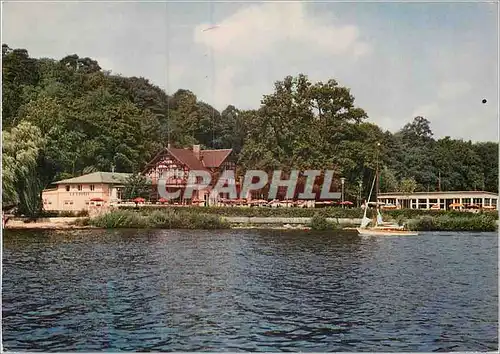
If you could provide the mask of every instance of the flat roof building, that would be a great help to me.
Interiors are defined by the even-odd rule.
[[[47,189],[42,192],[44,210],[59,211],[75,211],[88,210],[91,205],[108,205],[112,202],[121,200],[121,194],[127,179],[131,174],[126,173],[104,172],[95,172],[77,177],[54,182],[57,187],[52,189]]]
[[[440,192],[425,192],[403,193],[399,192],[387,193],[379,193],[377,197],[377,202],[393,205],[397,208],[424,209],[435,209],[446,210],[455,209],[459,210],[466,209],[488,209],[497,210],[498,206],[498,194],[484,191],[442,191]]]

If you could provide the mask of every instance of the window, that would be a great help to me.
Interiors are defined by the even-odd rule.
[[[65,186],[66,191],[70,192],[68,191],[70,191],[70,186],[68,185]]]
[[[94,185],[90,185],[90,191],[94,191],[95,187]]]
[[[78,185],[77,187],[79,192],[80,191],[82,190],[82,185]]]

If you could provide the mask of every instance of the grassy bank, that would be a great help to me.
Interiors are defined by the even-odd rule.
[[[434,216],[421,216],[408,222],[408,228],[412,230],[421,231],[475,231],[479,232],[486,231],[495,231],[497,228],[496,218],[492,217],[492,215],[482,214],[474,214],[474,217],[453,217],[448,215]]]
[[[28,223],[24,222],[23,218],[10,220],[6,228],[58,229],[95,227],[102,228],[151,228],[174,229],[225,229],[233,227],[240,228],[245,226],[251,228],[257,227],[261,228],[308,229],[328,231],[341,229],[345,226],[353,227],[358,225],[350,224],[348,220],[342,221],[336,218],[328,219],[324,214],[324,210],[316,210],[312,217],[306,217],[302,220],[284,217],[256,217],[252,222],[252,217],[235,217],[234,220],[220,215],[200,212],[194,213],[188,209],[178,210],[165,209],[161,210],[141,210],[117,210],[92,218],[87,217],[69,218],[57,218],[53,220],[40,219],[36,222]],[[476,214],[465,214],[461,216],[451,213],[447,215],[425,215],[410,219],[398,215],[397,222],[401,224],[406,223],[411,230],[424,231],[495,231],[497,227],[497,218],[492,213]],[[387,216],[385,220],[391,220]]]
[[[339,224],[328,221],[324,216],[318,213],[312,217],[309,226],[310,226],[312,230],[319,231],[337,230],[341,228]]]
[[[240,216],[245,217],[313,217],[318,214],[325,217],[336,218],[361,218],[363,214],[364,210],[360,208],[342,208],[338,207],[316,208],[278,208],[256,207],[202,207],[192,206],[188,207],[170,206],[152,206],[146,205],[139,208],[139,213],[149,214],[155,210],[162,211],[169,210],[178,212],[193,213],[201,213],[232,217],[236,217]],[[408,220],[417,218],[421,216],[430,216],[435,217],[444,216],[466,218],[475,218],[479,215],[488,215],[495,219],[499,219],[497,211],[486,211],[478,213],[474,213],[455,211],[423,210],[409,209],[402,209],[400,210],[389,210],[381,212],[385,219],[391,219],[395,220],[402,219]],[[119,210],[133,210],[134,207],[120,206]],[[368,217],[372,217],[374,211],[369,209],[367,213]]]
[[[170,210],[154,211],[147,213],[140,213],[130,210],[117,210],[88,220],[89,225],[104,228],[154,228],[177,229],[225,229],[230,227],[230,224],[220,216],[212,214],[186,212]]]
[[[139,211],[129,210],[118,210],[92,218],[83,218],[74,223],[79,226],[88,225],[103,228],[154,228],[177,229],[225,229],[230,228],[231,224],[222,216],[204,213],[196,213],[168,209],[166,210],[157,210],[145,212],[144,210]],[[340,225],[329,221],[322,215],[316,213],[311,219],[307,226],[314,230],[322,231],[340,229]]]
[[[229,228],[230,224],[223,217],[308,217],[312,218],[308,226],[315,230],[332,230],[341,229],[340,225],[330,222],[325,218],[344,218],[359,219],[364,211],[360,208],[345,209],[341,208],[278,208],[236,207],[169,207],[145,206],[137,209],[122,206],[119,210],[89,221],[92,226],[111,228],[124,227],[178,228],[183,229],[206,229]],[[455,211],[443,211],[403,209],[403,210],[383,211],[383,219],[395,221],[401,224],[407,224],[412,230],[423,231],[496,231],[498,216],[497,211],[489,212],[472,213]],[[373,210],[369,210],[368,216],[373,217]]]

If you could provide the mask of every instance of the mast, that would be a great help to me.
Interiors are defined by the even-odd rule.
[[[379,186],[379,148],[381,144],[379,143],[377,143],[376,158],[376,179],[375,198],[375,202],[377,206],[378,204]]]
[[[366,227],[371,220],[368,218],[367,217],[367,212],[369,205],[368,203],[370,202],[371,196],[372,193],[374,188],[376,179],[374,177],[370,191],[369,196],[365,205],[363,217],[360,227],[362,228],[366,228]]]

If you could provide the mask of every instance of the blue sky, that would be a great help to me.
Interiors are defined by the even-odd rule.
[[[472,141],[498,140],[498,3],[376,3],[370,2],[334,3],[251,3],[247,2],[219,3],[25,3],[17,2],[3,3],[3,41],[12,47],[28,49],[32,56],[58,58],[75,53],[97,59],[103,68],[128,76],[144,76],[171,94],[180,88],[190,89],[201,99],[221,109],[230,104],[243,108],[258,108],[262,95],[272,93],[274,82],[288,75],[307,74],[313,81],[334,78],[342,85],[350,87],[358,105],[366,110],[370,121],[394,132],[417,115],[422,115],[431,121],[433,132],[439,137],[447,135]],[[208,31],[202,31],[213,23],[220,27]],[[480,102],[483,98],[489,99],[485,106]]]

